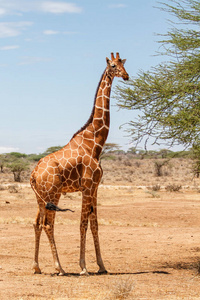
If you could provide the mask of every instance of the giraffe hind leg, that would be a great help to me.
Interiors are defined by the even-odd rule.
[[[59,273],[59,275],[64,275],[65,273],[61,266],[58,255],[55,242],[54,235],[54,226],[55,212],[46,212],[44,223],[43,225],[44,229],[45,232],[48,238],[51,248],[54,261],[55,267],[55,268]]]
[[[35,232],[35,253],[33,265],[33,269],[36,271],[33,273],[37,274],[41,274],[41,271],[39,267],[38,256],[39,258],[39,248],[40,240],[42,229],[42,225],[40,223],[41,215],[40,217],[40,212],[39,209],[37,214],[35,223],[33,224]]]

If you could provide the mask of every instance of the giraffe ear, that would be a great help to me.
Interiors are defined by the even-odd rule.
[[[123,59],[122,61],[123,65],[125,64],[126,60],[127,59]]]
[[[110,65],[110,61],[109,58],[106,57],[106,61],[108,65]]]

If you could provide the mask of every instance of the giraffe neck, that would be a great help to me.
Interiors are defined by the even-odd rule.
[[[103,147],[106,141],[109,132],[110,118],[110,97],[111,89],[113,78],[106,73],[108,72],[105,71],[99,84],[96,95],[94,106],[94,110],[92,122],[92,126],[94,131],[94,135],[95,143]]]
[[[87,150],[91,151],[91,155],[98,160],[101,153],[107,138],[109,130],[110,118],[110,95],[113,77],[108,74],[106,69],[102,76],[97,89],[93,109],[90,117],[84,126],[78,131],[74,134],[70,142],[72,143],[74,141],[76,145],[80,143],[86,144]]]

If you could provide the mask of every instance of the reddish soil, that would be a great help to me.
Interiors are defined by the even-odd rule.
[[[87,235],[86,262],[90,276],[79,276],[79,225],[81,205],[81,193],[63,195],[59,206],[73,209],[76,213],[57,213],[55,229],[55,236],[59,255],[62,266],[66,272],[66,276],[57,276],[54,269],[50,248],[45,233],[42,233],[40,253],[40,266],[42,270],[42,275],[34,275],[31,268],[34,251],[34,231],[32,226],[37,210],[36,199],[28,183],[17,187],[18,193],[13,193],[2,182],[0,194],[0,299],[12,299],[127,299],[200,299],[200,196],[197,184],[191,188],[183,189],[178,192],[168,192],[163,189],[155,192],[146,188],[137,188],[129,181],[118,187],[116,181],[110,186],[101,185],[98,194],[98,208],[99,230],[102,254],[108,274],[104,275],[98,275],[92,236],[89,229]],[[189,183],[184,181],[183,186]],[[170,183],[170,177],[166,182]]]

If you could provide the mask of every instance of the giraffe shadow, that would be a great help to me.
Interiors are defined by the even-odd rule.
[[[160,271],[147,271],[129,272],[108,272],[104,273],[92,272],[88,272],[89,276],[108,276],[131,275],[151,274],[159,274],[168,275],[172,274],[166,271],[162,271],[162,270]],[[71,277],[81,277],[84,275],[80,275],[80,273],[66,273],[62,276]],[[59,276],[59,274],[58,273],[54,273],[50,275],[53,276]]]

